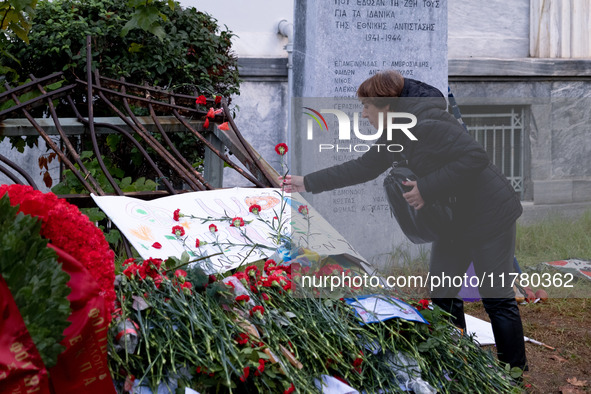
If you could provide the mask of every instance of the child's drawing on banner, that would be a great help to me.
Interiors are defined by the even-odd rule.
[[[299,194],[283,195],[279,189],[266,189],[235,188],[231,189],[185,193],[147,201],[121,196],[92,196],[96,203],[110,218],[143,258],[158,258],[165,259],[171,256],[179,257],[185,251],[195,258],[217,254],[208,260],[204,267],[209,272],[223,272],[251,262],[270,257],[278,247],[306,247],[322,255],[346,254],[363,261],[347,241],[330,226]],[[248,208],[257,204],[261,209],[257,214],[250,212]],[[233,226],[232,219],[243,219],[244,225]],[[180,214],[175,221],[175,210],[179,210]],[[173,227],[183,230],[175,234]]]

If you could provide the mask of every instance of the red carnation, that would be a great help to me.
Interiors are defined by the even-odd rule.
[[[215,96],[215,100],[214,101],[217,106],[218,103],[219,105],[222,99],[222,96]]]
[[[236,217],[231,220],[231,226],[234,227],[241,227],[245,225],[244,220],[240,217]]]
[[[186,295],[190,295],[191,294],[192,284],[189,282],[184,282],[181,286],[181,288]]]
[[[300,205],[298,209],[298,212],[304,215],[308,215],[309,211],[307,205]]]
[[[285,390],[283,394],[290,394],[294,392],[295,390],[294,384],[292,382],[289,388]]]
[[[178,270],[175,270],[174,274],[177,278],[180,277],[187,277],[187,272],[181,269],[176,269]]]
[[[205,105],[207,102],[207,100],[205,96],[204,95],[200,95],[196,100],[196,104],[199,105]]]
[[[252,265],[248,267],[247,267],[244,272],[249,276],[256,277],[254,278],[258,277],[260,272],[259,271],[257,267],[253,265]]]
[[[264,301],[267,301],[271,298],[266,294],[268,293],[262,293],[262,297]]]
[[[178,237],[181,237],[185,235],[185,231],[183,227],[178,225],[172,227],[172,234]]]
[[[156,288],[160,288],[163,280],[163,276],[162,275],[158,275],[153,278]]]
[[[250,369],[249,367],[245,367],[243,370],[243,375],[239,377],[242,382],[245,382],[249,375],[249,371]]]
[[[123,272],[123,274],[130,278],[135,275],[137,274],[139,268],[137,265],[133,264],[131,265],[129,265]]]
[[[179,221],[181,216],[184,216],[180,213],[180,209],[176,209],[173,213],[173,218],[175,221]]]
[[[363,359],[359,357],[354,360],[353,365],[354,368],[358,368],[362,363]]]
[[[264,307],[259,305],[255,306],[250,310],[250,315],[251,317],[254,316],[258,317],[259,319],[263,317],[264,311]]]
[[[275,149],[276,153],[282,156],[286,154],[288,151],[288,146],[284,143],[280,143],[276,145]]]
[[[156,259],[150,258],[146,260],[145,260],[142,266],[143,270],[144,273],[145,271],[145,275],[154,278],[160,275],[160,270],[162,262],[162,260],[160,259]]]
[[[212,233],[214,233],[218,231],[217,226],[213,224],[210,224],[209,227],[209,231]]]
[[[200,240],[198,239],[196,239],[195,247],[198,248],[200,247]]]
[[[235,298],[235,301],[240,304],[242,305],[247,302],[250,301],[250,297],[248,295],[244,294]]]
[[[240,271],[238,272],[236,272],[233,276],[240,280],[242,284],[247,285],[248,283],[248,277],[244,272]]]
[[[257,204],[254,204],[249,207],[249,212],[254,213],[252,214],[258,215],[262,209],[261,210],[261,206]]]
[[[259,359],[259,366],[257,367],[257,371],[255,371],[255,376],[259,376],[264,372],[265,366],[265,360],[263,359]]]
[[[129,258],[125,260],[122,264],[123,268],[124,267],[130,264],[135,264],[135,258]]]
[[[239,338],[237,339],[236,340],[239,345],[246,345],[248,342],[249,338],[247,334],[243,333],[239,333]]]
[[[264,269],[267,274],[277,266],[275,261],[272,259],[270,259],[266,261],[264,265]]]
[[[429,306],[429,300],[425,299],[421,299],[419,302],[419,307],[417,308],[418,310],[427,309]]]

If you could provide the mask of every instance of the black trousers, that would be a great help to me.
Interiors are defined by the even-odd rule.
[[[430,269],[431,283],[438,286],[432,288],[431,296],[434,304],[451,314],[453,323],[464,330],[466,326],[464,315],[463,300],[457,297],[463,282],[458,279],[463,278],[471,261],[473,263],[484,308],[489,315],[497,348],[498,359],[512,366],[527,369],[523,329],[520,314],[515,298],[512,283],[514,276],[509,274],[514,272],[513,265],[515,246],[516,225],[514,223],[511,228],[489,239],[478,242],[469,242],[457,240],[443,239],[433,243],[431,253]],[[477,285],[474,278],[470,285]]]

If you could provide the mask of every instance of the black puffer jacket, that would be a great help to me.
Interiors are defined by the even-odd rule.
[[[396,112],[408,112],[417,116],[418,124],[410,130],[419,141],[411,141],[400,131],[394,132],[392,141],[387,141],[385,131],[375,144],[399,144],[404,146],[404,158],[398,153],[392,153],[383,148],[374,147],[357,159],[304,176],[304,183],[307,191],[316,193],[365,182],[374,179],[389,169],[393,161],[408,160],[408,166],[418,177],[418,188],[425,202],[453,200],[454,225],[447,235],[456,239],[465,241],[485,239],[507,229],[522,213],[521,203],[509,181],[490,161],[487,154],[479,143],[475,141],[446,109],[446,102],[438,89],[413,79],[405,79],[403,91],[395,106]]]

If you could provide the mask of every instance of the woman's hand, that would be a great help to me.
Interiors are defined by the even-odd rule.
[[[286,175],[285,178],[281,176],[278,178],[282,188],[284,192],[288,193],[301,192],[305,192],[306,188],[304,185],[304,177],[297,175]]]
[[[423,199],[418,188],[416,181],[406,181],[402,183],[405,186],[412,187],[412,190],[403,194],[403,196],[407,202],[417,210],[421,209],[425,204]]]
[[[288,175],[284,176],[286,177],[279,177],[278,179],[282,186],[283,191],[288,192],[305,192],[306,190],[304,184],[304,176]]]

